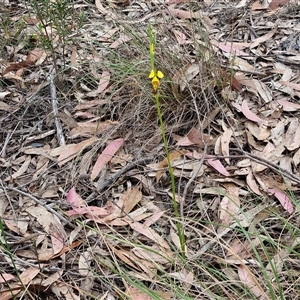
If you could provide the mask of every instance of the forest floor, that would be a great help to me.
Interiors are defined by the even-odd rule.
[[[138,1],[120,0],[40,0],[0,0],[0,283],[0,299],[131,299],[135,300],[156,299],[298,299],[300,294],[300,207],[299,203],[300,175],[300,17],[298,0],[255,1],[171,0]],[[164,75],[156,93],[149,78],[151,63],[149,27],[156,37],[155,64]],[[168,155],[163,142],[164,133],[168,150]]]

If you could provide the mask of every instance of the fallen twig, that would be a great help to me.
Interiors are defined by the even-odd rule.
[[[49,77],[50,85],[50,90],[52,107],[53,111],[54,119],[56,130],[57,137],[60,146],[64,146],[66,144],[62,128],[61,123],[57,116],[58,114],[57,98],[56,87],[54,83],[53,76],[53,74],[54,70],[53,70]]]
[[[106,179],[105,180],[101,180],[100,183],[97,188],[97,192],[93,192],[91,195],[90,194],[86,200],[86,202],[90,202],[94,200],[95,196],[99,193],[100,193],[105,189],[110,186],[113,182],[115,182],[122,176],[129,171],[137,166],[142,166],[150,162],[153,158],[148,157],[146,158],[145,158],[128,163],[125,167],[120,170]]]

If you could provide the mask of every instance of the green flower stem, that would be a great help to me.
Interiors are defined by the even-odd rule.
[[[181,219],[180,216],[176,199],[176,189],[174,171],[170,160],[169,153],[168,145],[165,132],[165,126],[162,117],[160,106],[159,93],[157,93],[153,96],[155,97],[157,111],[159,118],[161,133],[164,145],[164,148],[166,155],[168,166],[168,170],[170,175],[172,192],[172,196],[173,206],[175,214],[176,220],[176,226],[178,233],[181,248],[181,252],[185,258],[185,239],[184,230],[181,223]]]
[[[172,192],[172,197],[173,205],[176,221],[176,226],[178,233],[181,249],[183,257],[185,257],[185,239],[184,230],[182,225],[177,203],[176,200],[176,189],[174,173],[173,167],[172,167],[169,155],[168,143],[166,138],[165,127],[162,116],[160,103],[159,94],[158,90],[160,82],[164,75],[161,71],[156,71],[155,66],[155,52],[156,40],[154,35],[152,31],[151,25],[149,23],[148,29],[148,33],[150,40],[150,61],[151,71],[149,77],[152,81],[153,91],[158,115],[160,124],[161,132],[162,137],[168,165],[168,170],[170,175]]]

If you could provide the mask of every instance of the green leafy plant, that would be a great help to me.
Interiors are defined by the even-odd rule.
[[[33,12],[39,21],[36,27],[38,32],[39,40],[43,49],[50,51],[56,73],[58,73],[58,57],[56,53],[56,49],[59,45],[61,48],[61,52],[59,55],[63,62],[63,68],[66,67],[65,55],[67,50],[68,45],[74,42],[74,30],[78,30],[82,27],[85,16],[83,11],[76,18],[73,3],[69,0],[63,0],[55,1],[41,0],[43,1],[32,0],[31,3]]]

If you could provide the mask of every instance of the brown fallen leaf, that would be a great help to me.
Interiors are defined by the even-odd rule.
[[[269,187],[268,192],[270,195],[274,195],[279,201],[284,209],[289,213],[292,214],[294,211],[294,206],[292,202],[288,196],[283,191],[278,188],[270,188]]]
[[[257,299],[265,300],[270,299],[264,291],[262,287],[258,282],[256,278],[249,268],[246,265],[242,264],[238,267],[238,274],[241,281],[244,285],[246,285],[253,294],[253,295],[257,297]]]
[[[71,160],[78,155],[86,148],[92,145],[96,142],[97,138],[93,137],[91,138],[83,141],[77,144],[70,144],[56,148],[51,150],[50,153],[51,156],[55,156],[59,155],[58,160],[58,164],[60,167],[64,164]]]
[[[226,189],[226,193],[220,203],[220,212],[219,216],[222,223],[225,227],[226,227],[230,225],[236,217],[237,213],[238,213],[240,208],[239,189],[240,188],[233,184],[225,184],[224,186]],[[219,233],[223,231],[224,227],[222,226],[221,226],[218,231]]]
[[[225,156],[226,156],[225,160],[229,166],[230,164],[230,160],[228,156],[230,155],[229,150],[230,142],[233,132],[232,130],[226,127],[224,123],[222,125],[224,131],[222,135],[220,140],[221,146],[221,151],[224,157]]]
[[[100,93],[104,91],[108,86],[110,82],[110,72],[108,71],[103,71],[101,75],[97,91],[97,93]]]
[[[263,122],[263,120],[257,116],[257,115],[252,112],[251,112],[249,108],[246,100],[243,100],[242,107],[242,111],[245,117],[249,120],[254,122],[261,123]]]
[[[138,222],[134,222],[129,224],[132,229],[141,234],[147,237],[151,240],[158,244],[159,246],[164,248],[166,249],[170,249],[170,247],[166,240],[163,238],[151,228],[147,227],[142,224]]]
[[[168,167],[168,160],[166,157],[164,160],[159,163],[159,168],[161,169],[157,171],[156,176],[156,180],[158,183],[162,176],[165,171],[164,168]],[[174,150],[176,151],[171,151],[169,154],[169,160],[171,164],[178,158],[188,152],[187,150]]]
[[[16,179],[22,175],[26,172],[30,164],[31,160],[31,156],[29,155],[28,155],[25,160],[21,167],[13,174],[5,179],[4,181],[7,181],[11,179],[9,178],[13,179]]]
[[[282,6],[290,2],[290,0],[272,0],[269,5],[269,7],[271,10],[275,10],[276,9],[280,6]]]
[[[73,210],[77,211],[76,210],[76,209],[82,207],[86,207],[87,205],[87,204],[81,197],[81,196],[76,193],[75,188],[76,187],[72,187],[68,193],[67,194],[66,201],[72,206]]]
[[[112,158],[115,154],[120,148],[123,144],[124,143],[124,139],[123,138],[119,138],[109,143],[107,146],[100,155],[97,160],[92,170],[91,175],[91,181],[93,181],[99,174],[102,169]]]

